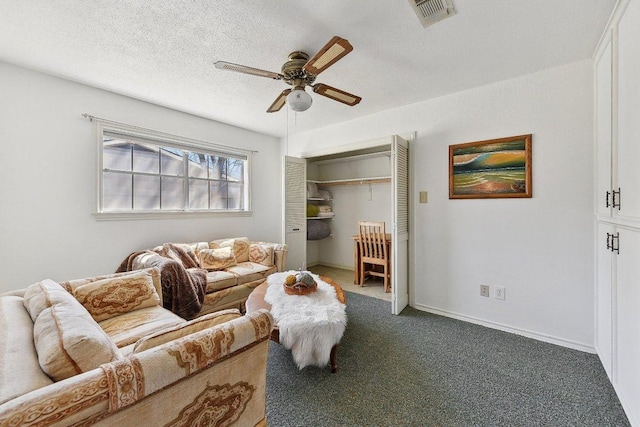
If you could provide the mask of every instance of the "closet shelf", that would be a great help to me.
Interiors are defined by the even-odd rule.
[[[309,180],[309,182],[312,182],[322,186],[345,185],[350,185],[369,184],[391,182],[391,176],[382,176],[380,177],[358,178],[338,180],[327,180],[323,181],[317,180]]]

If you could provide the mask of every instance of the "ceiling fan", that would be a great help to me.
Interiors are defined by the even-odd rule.
[[[282,66],[281,73],[277,73],[222,61],[218,61],[214,64],[216,68],[265,77],[277,80],[282,80],[293,87],[283,91],[275,100],[267,110],[268,113],[276,112],[280,110],[286,102],[293,111],[305,111],[312,105],[312,98],[305,90],[306,86],[310,86],[315,93],[353,107],[361,101],[361,97],[349,93],[322,83],[313,84],[318,75],[353,50],[352,45],[345,39],[335,36],[310,59],[307,53],[300,51],[290,53],[288,59]]]

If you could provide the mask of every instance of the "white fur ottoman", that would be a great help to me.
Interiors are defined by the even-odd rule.
[[[332,372],[337,372],[337,347],[345,330],[347,319],[345,310],[346,304],[345,294],[339,285],[329,278],[310,273],[318,285],[317,291],[307,295],[289,295],[284,292],[283,283],[288,275],[298,273],[292,270],[271,275],[251,293],[246,303],[247,313],[263,308],[269,309],[277,325],[270,336],[272,340],[291,350],[295,362],[300,369],[309,366],[323,367],[330,363]]]

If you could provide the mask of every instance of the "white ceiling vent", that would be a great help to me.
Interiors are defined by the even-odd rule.
[[[455,14],[455,11],[453,7],[452,0],[408,0],[424,27],[431,25]]]

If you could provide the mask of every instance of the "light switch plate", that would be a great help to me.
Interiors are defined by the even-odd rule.
[[[428,198],[427,191],[420,191],[419,194],[419,202],[422,203],[427,203]]]

